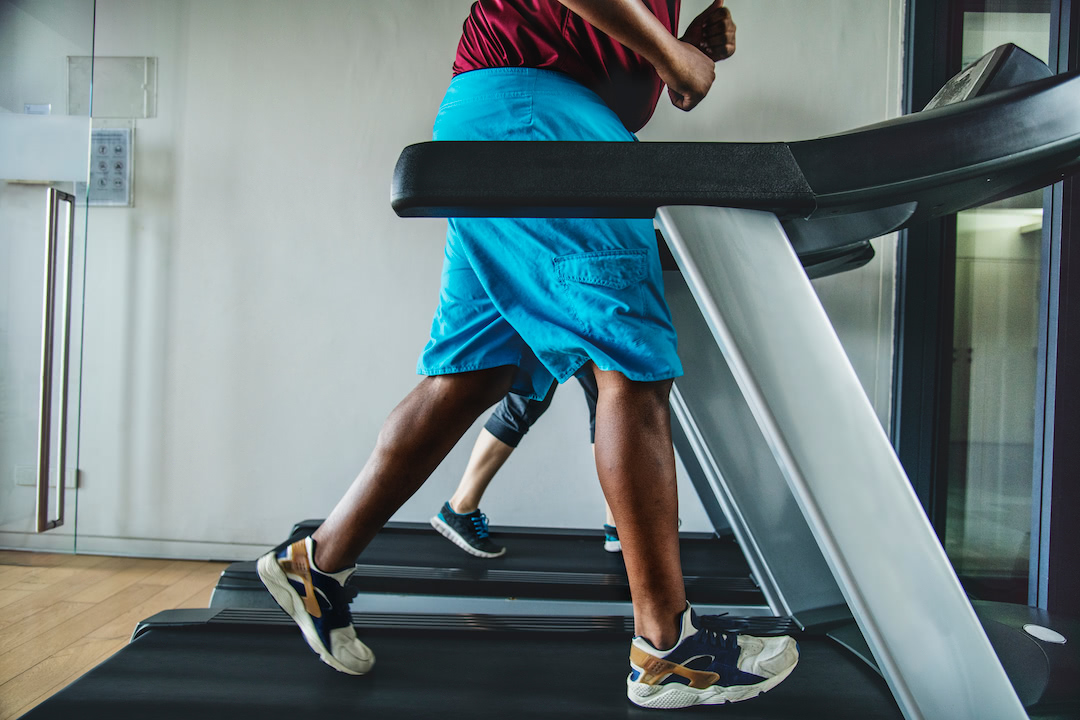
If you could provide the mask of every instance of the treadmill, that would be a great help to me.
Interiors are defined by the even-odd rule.
[[[493,536],[509,547],[505,556],[493,559],[472,557],[434,531],[428,523],[390,522],[363,552],[347,587],[356,594],[351,604],[352,612],[458,612],[527,615],[632,615],[628,582],[621,554],[602,551],[602,532],[575,529],[492,527]],[[724,538],[711,533],[682,533],[679,540],[688,598],[702,613],[760,617],[773,615],[750,572],[750,568],[730,533]],[[254,560],[234,563],[224,570],[211,596],[210,608],[278,608],[258,577]],[[295,525],[287,543],[311,534],[322,522],[309,519]]]
[[[582,615],[617,614],[632,616],[629,587],[621,555],[598,552],[602,534],[595,530],[492,526],[493,537],[509,546],[507,555],[494,559],[472,558],[444,540],[427,523],[389,522],[365,550],[350,581],[353,612],[409,611],[422,613],[455,611],[506,614]],[[734,538],[732,527],[714,491],[712,462],[690,441],[694,430],[685,415],[673,413],[671,425],[675,447],[713,527],[713,533],[680,533],[680,553],[688,599],[701,614],[728,614],[755,619],[755,629],[785,634],[796,629],[790,618],[776,615]],[[812,240],[805,232],[792,244],[809,278],[819,278],[862,267],[874,257],[874,249],[866,239],[844,245]],[[230,563],[219,578],[209,603],[212,608],[278,608],[258,577],[255,560]],[[657,240],[669,302],[686,302],[686,284],[661,232],[657,229]],[[675,314],[681,337],[704,332],[693,320],[700,315],[693,308],[682,317]],[[323,521],[313,519],[294,524],[288,539],[289,543],[313,533]]]
[[[493,537],[508,546],[508,554],[496,559],[473,558],[446,541],[426,523],[389,522],[365,550],[348,585],[355,596],[351,606],[354,612],[410,611],[424,613],[437,610],[506,614],[583,615],[611,614],[632,615],[629,587],[621,555],[598,551],[603,534],[595,530],[492,526]],[[678,415],[672,414],[673,438],[681,460],[714,528],[712,533],[680,532],[680,553],[688,599],[701,614],[725,614],[757,618],[755,627],[790,633],[795,629],[789,619],[775,616],[734,537],[732,528],[712,491],[706,467],[701,464]],[[210,599],[211,608],[278,608],[258,577],[255,560],[231,563],[221,574]],[[809,278],[818,278],[861,267],[872,259],[875,252],[867,241],[854,248],[795,248]],[[670,302],[675,288],[685,288],[675,259],[658,229],[658,245]],[[312,518],[293,525],[288,543],[312,534],[323,521]],[[682,332],[700,332],[700,328],[683,326]]]
[[[681,272],[664,277],[686,372],[671,394],[679,455],[694,462],[695,484],[708,512],[724,514],[769,609],[797,629],[802,662],[787,681],[756,700],[723,708],[697,707],[679,711],[681,716],[983,719],[1076,717],[1080,710],[1079,624],[1024,607],[973,602],[965,595],[838,341],[802,266],[810,252],[839,265],[865,257],[870,239],[912,223],[1042,187],[1080,169],[1080,73],[1052,76],[1040,62],[1011,46],[1002,46],[953,78],[926,111],[830,137],[796,143],[425,143],[404,149],[393,180],[392,205],[401,216],[497,216],[655,217]],[[644,717],[624,696],[625,652],[633,621],[623,615],[516,615],[475,612],[375,612],[354,614],[358,630],[379,657],[376,669],[363,679],[341,675],[317,662],[283,612],[257,608],[214,608],[163,612],[138,625],[129,646],[25,716],[31,718],[230,717],[245,711],[272,718],[348,709],[373,717],[571,716]]]

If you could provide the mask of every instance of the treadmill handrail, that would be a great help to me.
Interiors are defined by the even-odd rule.
[[[1036,164],[1039,158],[1060,149],[1070,153],[1074,159],[1080,156],[1080,72],[1054,76],[935,109],[907,115],[845,133],[789,144],[820,205],[849,205],[859,196],[887,196],[886,203],[894,205],[896,194],[904,192],[904,186],[945,186],[972,175],[991,173],[1007,165]],[[919,172],[914,173],[909,169],[917,157]]]
[[[403,149],[395,169],[391,197],[392,208],[402,217],[652,217],[659,205],[711,205],[719,199],[738,206],[787,214],[807,214],[814,209],[813,194],[785,143],[778,143],[601,142],[443,141],[414,144]]]
[[[639,143],[480,141],[423,142],[404,148],[395,169],[390,200],[396,212],[405,217],[654,217],[657,206],[698,205],[765,210],[784,217],[807,217],[826,207],[829,216],[922,200],[927,192],[970,179],[979,180],[958,186],[964,195],[934,207],[920,208],[918,215],[950,213],[956,206],[978,204],[991,192],[996,197],[1046,174],[1051,166],[1074,171],[1080,151],[1080,73],[1073,72],[1028,83],[977,98],[818,139],[789,143],[644,142]],[[994,183],[980,177],[1005,172],[1007,176]]]

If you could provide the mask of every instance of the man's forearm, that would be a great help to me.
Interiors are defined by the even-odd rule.
[[[643,57],[657,67],[663,66],[669,57],[672,42],[679,42],[663,24],[649,10],[640,0],[558,0],[565,6],[587,22]]]
[[[715,76],[714,61],[698,49],[675,38],[664,24],[658,20],[641,0],[559,0],[562,4],[601,31],[643,57],[652,64],[661,79],[667,86],[672,103],[683,110],[690,110],[708,93]]]

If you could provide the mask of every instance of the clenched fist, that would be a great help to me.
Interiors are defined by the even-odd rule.
[[[736,28],[729,9],[724,6],[724,0],[714,0],[711,6],[704,11],[691,22],[681,40],[696,47],[714,61],[720,61],[730,57],[736,50]]]

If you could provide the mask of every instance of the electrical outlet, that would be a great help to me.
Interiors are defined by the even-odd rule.
[[[15,484],[18,486],[24,486],[35,487],[37,483],[37,467],[26,465],[19,465],[15,467]],[[69,468],[65,472],[65,489],[74,489],[78,487],[78,469]],[[51,473],[49,480],[49,488],[56,488],[56,482],[55,473]]]

